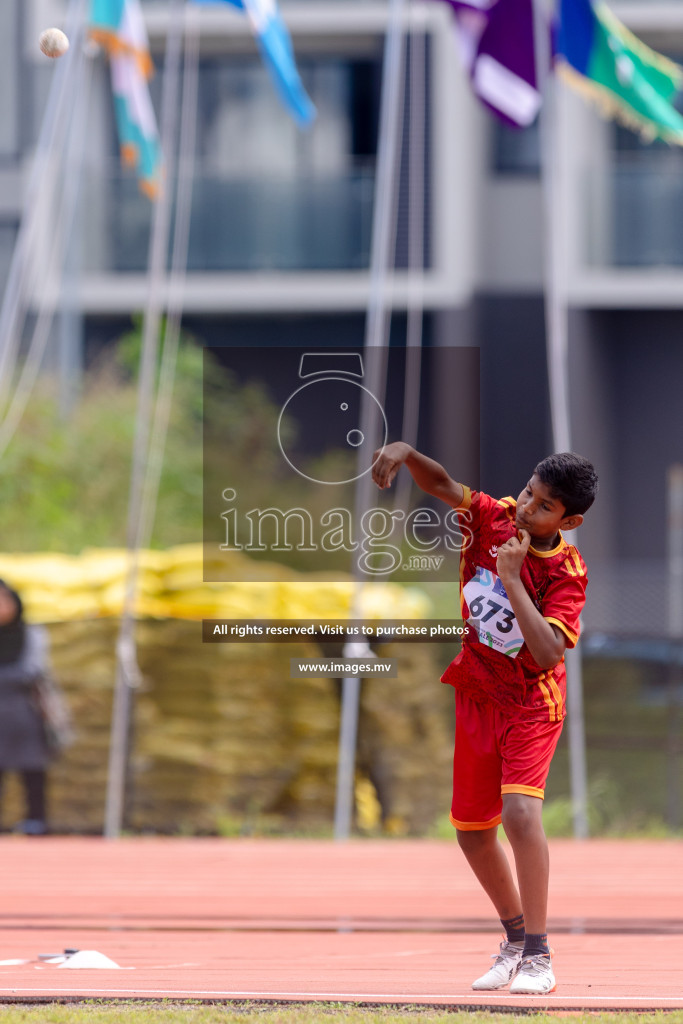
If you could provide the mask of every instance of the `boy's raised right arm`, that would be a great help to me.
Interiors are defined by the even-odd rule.
[[[418,452],[407,443],[398,441],[390,444],[374,453],[372,476],[375,483],[382,489],[389,487],[401,466],[405,464],[416,483],[422,490],[442,500],[453,507],[459,507],[465,497],[462,485],[453,480],[439,463]]]

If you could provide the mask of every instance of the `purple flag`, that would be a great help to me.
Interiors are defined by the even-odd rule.
[[[458,24],[458,36],[463,57],[476,96],[503,121],[515,127],[526,127],[534,121],[540,108],[542,97],[537,85],[537,75],[534,40],[534,21],[533,0],[446,0],[455,12]],[[548,25],[548,51],[550,51],[550,26]]]

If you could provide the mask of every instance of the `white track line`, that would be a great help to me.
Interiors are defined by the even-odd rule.
[[[91,995],[136,998],[153,995],[163,997],[198,997],[236,999],[245,998],[266,1001],[280,1000],[333,1001],[349,1001],[360,1002],[389,1001],[399,1003],[415,1003],[424,1002],[444,1004],[465,1004],[476,1005],[507,1000],[513,1005],[530,1003],[541,1008],[548,1004],[582,1006],[607,1003],[622,1008],[631,1003],[648,1006],[663,1003],[683,1007],[683,996],[625,996],[621,994],[597,996],[564,996],[554,993],[538,997],[514,996],[507,993],[488,993],[484,996],[474,997],[469,993],[455,994],[375,993],[288,991],[269,992],[244,990],[158,989],[108,989],[95,986],[88,988],[70,987],[68,992],[58,992],[52,985],[41,988],[33,987],[0,988],[0,994],[15,995],[25,993],[40,993],[52,995],[56,998],[68,998],[75,995]]]

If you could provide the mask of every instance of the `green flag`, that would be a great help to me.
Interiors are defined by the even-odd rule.
[[[683,82],[683,69],[645,45],[618,21],[605,4],[588,0],[560,0],[555,52],[557,70],[574,87],[594,100],[605,115],[619,120],[649,139],[659,138],[683,146],[683,117],[674,107],[674,100]]]

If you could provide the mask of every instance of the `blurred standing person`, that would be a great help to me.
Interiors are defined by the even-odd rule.
[[[26,801],[26,818],[16,826],[15,831],[28,835],[45,835],[48,830],[46,811],[46,781],[47,769],[52,756],[44,721],[37,704],[36,691],[40,681],[48,672],[47,637],[42,627],[25,624],[23,617],[23,606],[19,595],[0,579],[0,797],[5,774],[10,770],[21,775]]]

